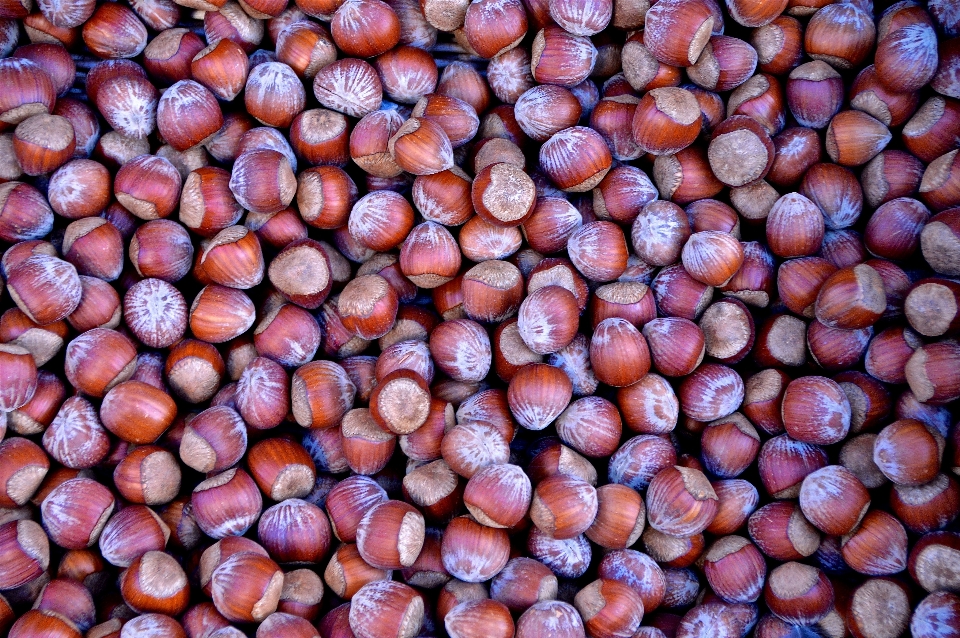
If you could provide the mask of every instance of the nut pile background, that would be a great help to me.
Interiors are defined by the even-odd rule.
[[[445,0],[129,0],[0,0],[0,634],[16,638],[460,637],[757,638],[954,638],[960,635],[960,425],[960,154],[960,3],[795,0]]]

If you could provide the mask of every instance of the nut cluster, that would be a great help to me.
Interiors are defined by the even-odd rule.
[[[582,638],[898,638],[960,638],[960,9],[950,0],[472,0],[0,0],[0,634],[15,638]]]

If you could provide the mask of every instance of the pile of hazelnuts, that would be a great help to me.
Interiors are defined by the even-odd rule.
[[[960,638],[960,1],[930,0],[0,0],[0,635],[12,638],[839,638]]]

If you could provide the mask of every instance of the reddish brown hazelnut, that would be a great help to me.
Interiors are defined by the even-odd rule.
[[[845,535],[857,526],[869,507],[870,497],[866,489],[853,473],[841,466],[833,465],[815,471],[804,478],[799,495],[800,506],[805,516],[812,524],[825,533],[833,535]]]
[[[901,572],[907,564],[907,549],[906,532],[900,522],[890,514],[879,510],[875,510],[868,513],[854,532],[841,540],[841,553],[845,562],[857,572],[874,576],[882,576],[895,574]]]
[[[771,571],[764,589],[764,600],[776,616],[788,622],[794,623],[811,624],[825,617],[832,607],[834,600],[834,591],[831,583],[819,569],[802,563],[790,562],[783,564]]]
[[[699,471],[677,466],[662,470],[651,481],[647,494],[648,518],[651,528],[672,536],[687,537],[700,533],[711,523],[717,512],[717,496],[703,474]]]
[[[682,67],[693,65],[708,42],[713,31],[720,27],[709,3],[699,1],[687,6],[676,0],[670,0],[665,4],[646,16],[645,34],[647,43],[655,57],[662,63]],[[677,20],[682,13],[682,18],[677,24]]]
[[[702,125],[702,115],[698,104],[693,94],[685,89],[667,87],[652,90],[643,97],[637,107],[633,122],[633,132],[635,141],[642,150],[657,155],[672,155],[691,145],[699,133]]]

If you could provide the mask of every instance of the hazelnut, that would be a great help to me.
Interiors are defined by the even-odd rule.
[[[518,370],[509,384],[507,398],[513,416],[522,427],[533,430],[541,430],[545,428],[565,410],[572,396],[572,385],[566,374],[553,366],[540,363],[530,363]]]
[[[318,563],[326,556],[330,543],[331,532],[327,517],[319,507],[300,499],[289,498],[265,510],[258,523],[257,533],[258,537],[273,559],[281,563],[290,564]]]
[[[776,501],[762,507],[749,516],[748,531],[751,538],[764,554],[774,559],[783,561],[800,560],[813,554],[819,546],[821,538],[819,532],[804,517],[799,507],[795,502],[785,501]]]
[[[807,624],[815,623],[825,617],[832,607],[834,599],[834,590],[829,580],[819,569],[801,563],[789,562],[781,565],[771,571],[764,589],[764,600],[776,616],[787,622]]]
[[[870,497],[866,489],[853,473],[840,465],[831,465],[814,471],[803,479],[799,494],[799,502],[804,515],[812,524],[825,533],[833,535],[843,535],[849,533],[859,524],[869,507]]]
[[[909,530],[919,533],[924,533],[942,528],[960,514],[960,488],[952,477],[941,473],[928,483],[919,487],[901,486],[895,485],[891,493],[891,509],[897,517]]]
[[[868,114],[858,111],[842,111],[832,118],[827,129],[826,146],[827,153],[833,161],[843,166],[860,166],[868,162],[879,154],[891,140],[892,136],[885,125]]]
[[[361,118],[377,110],[381,105],[383,88],[377,73],[373,66],[363,60],[352,58],[345,58],[336,61],[320,69],[314,78],[313,92],[319,103],[326,108],[354,117]]]
[[[816,298],[815,311],[818,320],[829,327],[845,329],[858,329],[868,327],[877,321],[886,309],[886,296],[882,280],[876,270],[863,264],[844,268],[829,276],[824,282]]]
[[[536,191],[534,183],[522,168],[506,162],[499,162],[488,165],[478,172],[471,186],[471,200],[478,215],[485,221],[495,226],[513,227],[524,223],[533,212],[536,201]]]
[[[409,504],[398,501],[385,501],[369,509],[359,523],[356,534],[358,550],[366,562],[381,569],[398,569],[412,565],[419,554],[424,541],[424,520],[422,515]]]
[[[424,609],[423,598],[412,588],[402,583],[386,580],[367,583],[354,595],[349,606],[349,628],[359,638],[374,638],[388,631],[393,635],[404,638],[411,638],[418,634],[423,623]]]
[[[581,616],[575,607],[565,602],[554,600],[549,600],[536,603],[525,610],[518,619],[516,625],[516,638],[530,638],[541,635],[547,632],[554,632],[558,637],[569,638],[585,634],[584,624]]]
[[[595,488],[582,479],[561,475],[554,475],[543,480],[536,486],[530,508],[531,521],[546,534],[560,540],[573,538],[584,532],[593,524],[598,508],[597,494]]]
[[[517,557],[510,560],[501,572],[494,577],[490,585],[490,598],[504,604],[512,611],[524,611],[536,603],[554,599],[558,590],[557,578],[544,564],[528,557]]]
[[[54,612],[69,620],[81,631],[88,630],[95,624],[96,611],[92,594],[81,582],[61,578],[57,578],[44,585],[33,606],[36,610]]]
[[[957,545],[957,536],[951,532],[935,532],[927,534],[920,538],[911,550],[908,559],[908,569],[911,576],[922,588],[929,592],[941,589],[948,590],[953,588],[952,583],[953,575],[952,570],[943,570],[942,567],[954,564]]]
[[[349,600],[353,597],[360,588],[370,582],[388,579],[390,571],[377,569],[366,563],[360,556],[355,544],[342,544],[334,553],[324,571],[324,580],[327,584],[337,595]]]
[[[757,51],[749,44],[742,40],[722,35],[713,35],[704,47],[695,64],[688,67],[691,80],[700,87],[713,91],[728,91],[735,88],[751,77],[756,69],[758,58]]]
[[[573,87],[584,81],[595,68],[598,52],[589,38],[571,33],[555,25],[548,25],[541,29],[536,35],[531,46],[531,71],[534,79],[541,84],[554,84],[566,87]],[[484,109],[477,109],[478,113]]]
[[[786,117],[785,97],[779,81],[773,76],[767,73],[758,73],[738,87],[732,92],[729,99],[727,112],[728,118],[737,115],[747,115],[758,121],[767,131],[773,137],[784,128]]]
[[[491,58],[508,51],[517,46],[527,31],[527,19],[526,12],[519,2],[514,0],[504,4],[484,1],[473,3],[467,9],[464,19],[463,31],[468,45],[482,57]]]
[[[747,539],[740,536],[724,536],[714,542],[704,555],[704,572],[708,583],[713,591],[724,600],[731,603],[753,602],[761,595],[766,574],[766,567],[762,553]]]
[[[740,268],[744,260],[743,248],[739,241],[728,233],[710,230],[693,233],[687,240],[682,250],[681,259],[685,270],[697,281],[710,286],[725,286]]]
[[[671,536],[688,537],[700,533],[711,523],[717,512],[717,496],[704,475],[699,471],[679,466],[662,469],[651,481],[647,493],[648,518],[651,528]]]
[[[155,550],[147,552],[133,560],[120,579],[120,590],[126,604],[137,613],[163,613],[171,615],[178,615],[186,609],[190,592],[186,574],[173,556],[164,552]]]
[[[165,91],[158,103],[157,112],[157,124],[160,135],[179,152],[209,141],[223,126],[223,116],[213,93],[195,80],[181,80]]]
[[[349,468],[360,474],[375,474],[384,468],[392,455],[396,445],[396,436],[378,425],[366,408],[357,408],[346,413],[341,422],[342,446]]]
[[[454,319],[454,320],[441,322],[430,335],[430,351],[438,368],[455,380],[477,382],[484,378],[489,371],[492,361],[492,355],[489,337],[481,325],[469,319]]]
[[[667,266],[676,262],[679,258],[684,244],[690,236],[689,218],[679,206],[671,202],[656,200],[644,205],[639,214],[632,223],[631,234],[632,245],[638,256],[647,263],[657,266]]]
[[[681,264],[676,264],[662,269],[652,281],[651,285],[659,311],[668,317],[678,317],[693,321],[697,320],[702,313],[710,304],[713,288],[696,280],[688,274]]]
[[[737,412],[729,416],[707,424],[701,436],[701,456],[706,469],[720,478],[730,478],[740,475],[753,463],[760,448],[759,436],[750,422]]]
[[[749,516],[753,514],[759,503],[759,492],[753,484],[743,479],[728,479],[713,482],[712,484],[718,497],[718,510],[717,515],[705,531],[715,534],[722,534],[731,533],[741,528],[746,523]]]
[[[702,124],[702,115],[695,97],[691,92],[681,88],[665,87],[652,90],[645,94],[638,105],[633,120],[633,133],[635,141],[642,150],[655,155],[673,155],[691,145],[700,132]]]
[[[699,1],[686,5],[677,0],[669,0],[666,4],[658,8],[652,7],[653,13],[647,12],[645,24],[645,33],[647,45],[659,62],[685,68],[694,65],[711,37],[713,31],[720,27],[708,3]]]
[[[504,529],[488,527],[474,521],[467,516],[454,518],[448,525],[443,534],[441,553],[443,565],[450,574],[462,581],[470,583],[487,581],[501,571],[509,560],[510,546],[508,535]]]
[[[867,58],[875,42],[876,32],[872,17],[855,5],[819,9],[813,16],[804,33],[804,47],[810,56],[818,60],[823,60],[841,69],[848,69],[857,67]]]
[[[650,372],[633,385],[618,390],[617,403],[623,416],[624,423],[632,431],[643,434],[661,434],[670,432],[676,426],[679,414],[679,402],[672,388],[664,378]]]
[[[23,638],[41,633],[60,638],[75,638],[81,635],[75,624],[64,616],[52,610],[46,610],[30,609],[14,622],[10,628],[8,635],[14,638]]]
[[[841,551],[844,561],[857,572],[877,576],[891,575],[902,571],[907,563],[907,550],[906,531],[898,520],[886,512],[875,510],[868,513],[861,522],[860,526],[850,535],[843,538],[841,542]]]
[[[468,480],[463,497],[467,509],[481,524],[496,528],[510,528],[518,524],[527,513],[532,496],[530,480],[520,467],[508,464],[498,464],[484,467],[479,470]]]
[[[643,603],[638,593],[631,587],[619,581],[601,578],[589,584],[578,592],[574,599],[574,605],[580,613],[587,631],[596,636],[612,636],[635,632],[639,627],[644,611]]]
[[[70,121],[60,115],[36,114],[19,123],[13,133],[12,144],[14,155],[23,172],[31,176],[36,176],[50,173],[62,166],[73,157],[76,146],[76,138]]]
[[[84,24],[82,30],[83,41],[95,54],[103,58],[131,58],[141,53],[147,44],[148,34],[145,26],[131,9],[121,5],[99,6]]]
[[[114,508],[115,499],[107,488],[94,480],[86,478],[73,478],[62,483],[56,487],[44,498],[40,508],[44,527],[53,542],[66,549],[83,549],[96,543]]]
[[[755,120],[744,115],[736,115],[725,120],[714,128],[707,152],[708,159],[713,174],[723,183],[733,187],[741,187],[764,178],[772,168],[776,153],[774,144],[766,130]]]
[[[823,60],[818,59],[799,66],[791,71],[786,84],[786,94],[790,111],[801,126],[819,129],[824,129],[843,104],[844,90],[843,81],[839,73]]]
[[[113,480],[118,492],[129,502],[151,505],[165,504],[173,500],[179,491],[181,480],[180,468],[171,452],[158,446],[144,445],[132,449],[117,465],[113,473]]]
[[[734,412],[743,401],[744,389],[742,378],[732,369],[723,365],[707,363],[701,365],[681,383],[678,392],[681,408],[688,417],[701,421],[710,421],[724,417]]]
[[[647,487],[654,476],[660,471],[676,463],[677,455],[675,448],[666,439],[653,435],[642,435],[633,437],[624,443],[610,459],[609,476],[611,482],[623,484],[639,490]]]
[[[960,608],[960,603],[956,595],[942,591],[930,594],[917,605],[913,612],[910,623],[911,634],[920,638],[930,638],[939,634],[952,635],[952,631],[943,627],[939,618],[954,617]]]
[[[423,117],[411,117],[402,124],[388,141],[388,150],[396,163],[401,169],[416,175],[430,175],[453,168],[453,152],[450,140],[443,128],[434,119]]]
[[[616,484],[606,484],[597,489],[598,510],[597,515],[585,534],[590,540],[607,549],[622,550],[636,542],[644,530],[646,509],[638,493],[630,487]]]
[[[574,126],[555,133],[541,148],[539,156],[541,168],[561,190],[572,192],[584,192],[592,190],[603,178],[611,168],[612,159],[609,148],[604,140],[598,133],[587,127]]]
[[[81,397],[70,397],[59,406],[56,416],[44,433],[43,440],[44,449],[56,460],[67,467],[78,469],[92,467],[102,461],[107,456],[110,446],[109,435],[101,423],[96,411],[89,401]]]
[[[691,565],[702,555],[705,545],[703,533],[686,537],[677,537],[668,535],[649,526],[642,535],[642,540],[646,551],[654,560],[665,567],[680,569]],[[671,590],[674,586],[668,577],[664,598],[664,602],[669,605],[674,594]],[[690,587],[691,583],[684,583],[680,587]],[[691,573],[684,580],[696,577]],[[665,573],[665,578],[669,575]]]
[[[34,396],[38,387],[37,365],[34,357],[28,349],[14,343],[0,344],[0,362],[4,364],[5,374],[0,385],[0,406],[6,411],[16,410],[26,405]]]
[[[514,622],[506,605],[495,600],[483,599],[462,602],[451,609],[444,618],[444,626],[448,634],[453,638],[471,638],[485,636],[492,638],[511,638],[514,634]]]
[[[276,610],[283,585],[283,574],[277,564],[268,557],[252,552],[241,552],[232,555],[217,566],[212,573],[210,583],[213,601],[216,608],[226,619],[235,622],[260,622]]]
[[[378,0],[350,0],[341,4],[334,12],[330,29],[334,42],[346,55],[356,57],[373,57],[391,49],[398,43],[400,36],[400,22],[395,12],[385,3]]]
[[[460,225],[467,221],[473,214],[471,199],[471,179],[457,167],[434,175],[417,176],[414,181],[411,196],[414,203],[426,220],[453,226]]]
[[[768,493],[776,498],[796,498],[799,494],[800,487],[806,476],[827,465],[827,455],[820,446],[793,440],[784,433],[769,440],[763,444],[757,461],[762,484]]]
[[[119,567],[129,567],[134,560],[150,551],[163,551],[170,536],[170,530],[163,520],[148,507],[140,505],[133,505],[122,509],[112,516],[104,528],[99,540],[99,548],[105,560]]]
[[[122,439],[135,444],[154,443],[172,423],[176,415],[176,406],[172,398],[165,392],[145,383],[131,379],[118,384],[109,390],[104,397],[100,409],[100,417],[105,427],[114,434]]]
[[[895,484],[918,486],[928,482],[936,476],[943,444],[936,433],[923,423],[912,419],[900,419],[883,428],[877,438],[874,448],[873,459],[880,471]],[[910,456],[902,456],[902,450],[910,449]]]
[[[441,455],[454,471],[468,479],[472,478],[478,471],[485,467],[505,463],[509,460],[509,451],[508,442],[497,427],[489,423],[468,421],[452,428],[443,437],[441,444]]]
[[[238,43],[230,39],[224,39],[206,47],[195,54],[190,63],[190,69],[193,79],[205,87],[218,98],[231,102],[245,87],[249,70],[249,60],[243,47]]]
[[[782,416],[785,429],[790,436],[799,441],[819,445],[829,445],[843,440],[849,431],[851,419],[851,407],[846,395],[837,383],[824,377],[808,376],[791,381],[787,386],[782,399]]]
[[[364,476],[353,476],[345,479],[336,485],[327,496],[326,507],[334,535],[343,542],[351,543],[355,541],[357,527],[367,510],[378,504],[387,500],[386,492],[373,480]]]
[[[305,79],[312,79],[319,69],[335,61],[336,57],[336,49],[328,30],[315,23],[302,20],[292,22],[278,32],[275,40],[278,61],[289,65],[297,74]]]
[[[911,605],[906,588],[896,581],[885,578],[873,578],[867,580],[853,591],[849,601],[849,626],[851,632],[867,635],[871,632],[878,633],[882,632],[891,633],[906,631],[911,613]],[[883,605],[888,611],[880,621],[862,622],[877,604]]]
[[[558,434],[563,441],[579,452],[590,457],[607,457],[616,450],[620,440],[622,429],[621,419],[615,405],[609,401],[600,397],[590,396],[576,400],[559,416],[555,424]]]
[[[309,309],[316,309],[325,301],[332,285],[330,262],[320,243],[310,239],[301,239],[286,245],[272,260],[267,270],[267,277],[273,285],[286,299],[299,306]]]
[[[250,528],[260,515],[262,506],[262,496],[253,479],[243,469],[233,468],[211,477],[200,483],[194,488],[191,501],[194,516],[198,525],[205,534],[218,539],[243,533]]]

